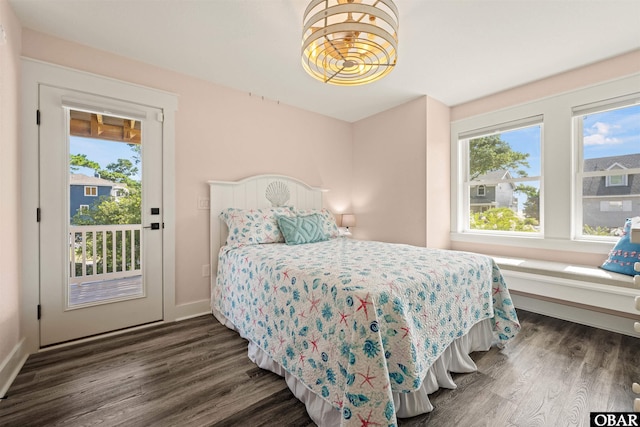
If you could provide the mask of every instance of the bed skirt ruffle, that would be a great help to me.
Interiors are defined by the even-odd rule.
[[[467,373],[476,371],[477,367],[469,354],[475,351],[488,351],[495,341],[492,331],[491,319],[485,319],[472,327],[469,333],[457,339],[449,346],[429,369],[421,387],[416,391],[409,393],[393,393],[396,416],[400,418],[407,418],[430,412],[434,409],[427,396],[440,388],[454,389],[457,387],[452,378],[450,373]],[[296,397],[305,404],[308,413],[312,420],[319,426],[336,426],[340,424],[341,413],[322,398],[308,389],[304,384],[288,372],[257,345],[248,339],[248,357],[258,366],[284,377],[289,388]],[[243,338],[247,339],[227,318],[216,310],[212,309],[214,316],[225,326],[240,333]]]

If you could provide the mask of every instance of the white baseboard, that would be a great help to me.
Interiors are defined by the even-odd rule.
[[[640,336],[634,329],[634,323],[632,319],[607,314],[547,301],[525,296],[512,294],[512,299],[516,308],[565,320],[610,331],[636,337]]]
[[[26,361],[28,356],[26,349],[24,338],[18,342],[10,354],[5,359],[0,366],[0,397],[4,397],[12,383]]]
[[[212,313],[209,299],[205,299],[189,303],[178,305],[175,307],[176,321],[180,321],[199,316]]]

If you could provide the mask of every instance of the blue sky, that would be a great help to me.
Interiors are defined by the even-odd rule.
[[[528,176],[541,176],[541,126],[537,125],[502,133],[500,136],[502,140],[507,142],[513,150],[520,152],[529,153],[528,159],[529,167],[521,168],[526,171]],[[527,195],[520,193],[515,193],[518,200],[518,211],[523,210],[523,205],[527,199]],[[538,188],[540,187],[540,181],[530,181],[522,184]]]
[[[133,160],[134,153],[126,143],[104,140],[70,136],[70,154],[86,154],[88,159],[96,162],[104,169],[108,164],[117,162],[118,158]],[[79,173],[92,176],[94,172],[92,169],[85,168],[80,168],[74,173]],[[141,165],[137,165],[139,171],[137,179],[140,179]]]
[[[640,153],[640,105],[633,106],[584,116],[583,127],[584,159]],[[516,151],[531,153],[528,159],[530,167],[525,169],[529,176],[540,176],[540,126],[533,126],[500,134],[502,138]]]
[[[584,159],[640,153],[640,104],[628,107],[583,116],[583,144]],[[513,150],[530,154],[528,159],[529,167],[524,169],[529,176],[539,176],[541,172],[540,125],[524,128],[502,133],[500,138],[509,143]],[[527,196],[518,194],[520,209]],[[539,187],[539,182],[528,182],[527,185]]]
[[[584,159],[640,153],[640,105],[636,105],[629,107],[584,116],[583,126],[584,130]]]
[[[501,139],[509,144],[514,151],[529,153],[529,156],[527,160],[529,164],[529,168],[521,168],[526,171],[528,176],[541,176],[541,146],[540,142],[541,138],[541,126],[532,126],[528,127],[507,132],[501,134]]]

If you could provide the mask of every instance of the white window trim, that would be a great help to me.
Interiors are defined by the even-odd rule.
[[[476,196],[481,197],[485,197],[486,195],[486,185],[482,184],[476,186]]]
[[[620,176],[620,169],[613,169],[617,165],[624,169],[626,173],[624,180],[626,186],[628,174],[640,173],[640,168],[630,169],[616,163],[604,171],[584,171],[584,154],[582,141],[584,132],[583,121],[579,119],[586,114],[606,111],[640,104],[640,92],[638,92],[640,73],[633,76],[615,82],[631,80],[628,92],[622,95],[611,95],[595,101],[584,103],[578,106],[572,106],[572,122],[574,129],[573,141],[575,149],[574,167],[575,171],[574,193],[573,197],[575,210],[573,226],[573,238],[577,241],[605,241],[614,243],[618,238],[583,235],[583,212],[581,199],[585,198],[582,194],[583,179],[589,177],[605,177],[605,186],[610,187],[610,176]],[[618,198],[619,196],[611,196]]]
[[[98,195],[98,188],[97,186],[93,186],[85,185],[84,188],[84,196],[87,197],[97,197]],[[95,189],[95,194],[91,194],[91,189]]]
[[[461,151],[461,155],[463,158],[461,173],[464,181],[463,186],[458,193],[462,193],[464,210],[460,212],[460,217],[461,232],[468,234],[491,235],[502,236],[500,235],[515,236],[540,236],[543,232],[490,231],[477,229],[469,230],[466,227],[466,221],[465,212],[471,212],[470,193],[473,186],[479,186],[483,185],[495,187],[497,195],[498,186],[503,183],[508,183],[516,187],[515,183],[521,183],[535,181],[540,182],[540,195],[543,196],[543,183],[542,176],[513,177],[494,180],[479,180],[467,181],[467,165],[469,165],[469,141],[477,137],[481,137],[493,135],[533,126],[541,126],[541,153],[543,150],[543,135],[544,129],[543,116],[539,115],[534,116],[517,119],[490,126],[461,133],[459,139],[454,142]],[[540,229],[543,230],[544,224],[542,212],[540,212]],[[544,167],[541,160],[541,168]],[[451,143],[454,144],[453,138]]]
[[[82,212],[86,210],[89,210],[90,206],[85,204],[81,204],[78,209],[78,212]]]
[[[624,187],[628,186],[628,175],[624,174],[626,175],[621,175],[607,176],[606,179],[606,184],[605,182],[606,187]],[[613,183],[611,182],[611,178],[615,176],[616,177],[622,177],[622,182],[620,183]]]
[[[607,175],[605,183],[606,187],[624,187],[628,186],[628,175],[623,173],[619,174],[613,175]],[[620,164],[616,162],[606,170],[623,171],[627,170],[627,168]],[[615,176],[615,177],[622,176],[622,183],[618,184],[614,183],[611,183],[611,178]]]
[[[572,127],[573,119],[572,109],[576,106],[586,105],[635,93],[640,85],[640,72],[626,77],[499,110],[451,122],[451,241],[462,242],[590,253],[601,253],[609,251],[614,243],[593,238],[587,239],[576,239],[574,218],[581,217],[582,212],[577,209],[578,203],[575,199],[577,160],[581,155],[575,146]],[[486,234],[464,232],[463,215],[467,207],[464,197],[464,176],[466,156],[460,150],[459,137],[478,129],[488,128],[499,123],[506,123],[538,115],[544,115],[542,155],[541,192],[544,196],[540,199],[541,219],[544,223],[544,234],[534,236],[504,235],[497,233]],[[545,181],[554,185],[545,186]]]

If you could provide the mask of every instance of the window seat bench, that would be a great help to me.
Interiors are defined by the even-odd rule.
[[[607,271],[595,266],[580,265],[520,258],[493,256],[503,275],[513,297],[514,305],[519,308],[575,322],[634,336],[638,335],[629,319],[640,320],[636,306],[635,298],[640,295],[640,276],[635,277]]]

